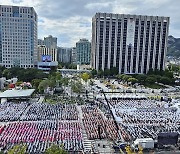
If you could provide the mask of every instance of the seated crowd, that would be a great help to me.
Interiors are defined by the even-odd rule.
[[[118,100],[112,100],[110,101],[110,105],[117,109],[117,110],[120,109],[128,109],[137,108],[135,109],[144,108],[153,108],[160,107],[163,105],[161,104],[163,103],[152,100],[144,99],[136,100],[138,99],[130,99],[126,100],[120,99]]]
[[[7,102],[5,103],[1,103],[0,106],[0,120],[1,122],[6,121],[15,121],[19,120],[20,117],[24,111],[25,111],[29,104],[26,102],[12,103],[14,102]]]
[[[52,143],[62,145],[67,150],[73,150],[77,151],[83,149],[82,138],[82,134],[81,127],[79,122],[75,122],[59,121],[61,122],[53,121],[42,121],[40,122],[17,122],[9,124],[8,125],[3,127],[3,130],[0,136],[0,147],[5,150],[6,149],[12,147],[9,145],[13,145],[23,143],[27,144],[27,152],[29,153],[38,152],[44,152],[51,144],[48,143]]]
[[[55,119],[64,120],[78,120],[78,115],[77,110],[75,105],[58,104],[54,104],[38,103],[33,103],[30,107],[28,111],[28,112],[21,116],[20,120],[26,121],[30,121],[47,120],[51,120]]]
[[[83,122],[88,138],[90,139],[107,138],[112,140],[116,140],[118,137],[118,133],[115,125],[113,121],[114,120],[108,120],[104,118],[98,110],[98,109],[94,107],[90,107],[87,106],[83,107],[82,106],[83,118]],[[102,135],[99,135],[98,129],[100,129],[100,134]]]
[[[121,132],[121,133],[125,140],[134,140],[138,138],[150,137],[154,139],[157,138],[157,134],[160,132],[179,132],[180,134],[180,116],[178,112],[172,108],[166,108],[162,106],[161,106],[159,102],[146,101],[142,102],[135,100],[134,99],[131,103],[130,101],[125,102],[123,99],[122,101],[118,101],[115,105],[114,101],[112,102],[115,112],[115,116],[119,117],[121,120],[119,121],[119,125]],[[128,110],[132,108],[131,107],[136,109],[132,110]]]

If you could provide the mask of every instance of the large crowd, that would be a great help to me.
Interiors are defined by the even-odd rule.
[[[30,104],[27,102],[20,102],[16,103],[12,102],[8,102],[4,103],[1,103],[0,106],[0,120],[1,122],[6,121],[15,121],[19,120],[20,117],[24,112],[28,106]]]
[[[12,145],[16,144],[25,143],[28,145],[27,150],[27,152],[32,153],[32,152],[40,150],[40,152],[44,152],[50,145],[49,143],[55,143],[53,144],[63,145],[64,148],[68,150],[72,150],[77,151],[83,149],[82,138],[82,133],[80,124],[79,122],[59,121],[61,122],[53,121],[41,121],[37,122],[17,122],[9,124],[3,127],[2,126],[3,130],[0,136],[0,145],[2,149],[6,149]]]
[[[44,151],[53,144],[62,145],[66,150],[75,151],[83,150],[82,125],[79,121],[81,114],[78,115],[79,108],[74,104],[66,104],[56,103],[58,104],[18,102],[20,103],[7,102],[7,103],[0,103],[0,120],[4,125],[0,126],[0,148],[6,151],[14,145],[22,143],[27,145],[26,153],[40,153]],[[81,106],[82,114],[83,129],[85,129],[88,139],[107,139],[115,141],[121,137],[126,141],[131,141],[137,138],[152,137],[154,140],[159,132],[180,132],[180,114],[173,108],[168,107],[162,102],[154,101],[146,99],[137,100],[133,99],[119,100],[109,100],[110,110],[107,104],[99,104],[99,107],[86,105]],[[118,119],[118,125],[115,124],[110,111],[113,113],[116,120]],[[4,121],[8,121],[8,123],[4,123]]]
[[[114,107],[116,110],[123,109],[133,109],[133,108],[137,109],[150,108],[155,108],[160,107],[164,104],[162,102],[158,102],[154,100],[142,99],[138,100],[134,99],[121,99],[117,100],[112,100],[110,101],[110,105]]]
[[[117,129],[113,121],[114,120],[106,119],[105,119],[98,109],[99,108],[88,106],[84,106],[83,108],[82,106],[83,118],[83,122],[88,138],[91,139],[107,138],[111,140],[116,140],[118,138],[118,134]]]
[[[121,119],[119,122],[119,126],[121,131],[121,133],[125,140],[134,140],[137,138],[152,137],[150,138],[156,139],[159,132],[179,132],[180,134],[180,116],[178,112],[173,108],[164,107],[163,103],[158,102],[149,100],[121,100],[117,101],[110,101],[110,103],[115,112],[115,116]]]
[[[78,120],[78,115],[77,110],[75,105],[57,104],[38,103],[37,103],[33,103],[30,107],[28,111],[28,112],[21,116],[20,120],[26,121],[30,121],[47,120],[59,119],[60,120]]]
[[[8,121],[8,123],[3,123],[4,125],[0,127],[0,149],[6,151],[14,146],[14,145],[22,143],[27,145],[26,153],[40,153],[45,151],[49,147],[53,144],[62,145],[67,150],[78,151],[83,149],[82,129],[80,124],[78,121],[78,113],[76,105],[66,104],[56,103],[58,104],[39,103],[19,102],[8,102],[0,104],[0,122]]]

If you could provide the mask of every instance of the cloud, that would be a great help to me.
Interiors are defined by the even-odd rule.
[[[64,46],[70,47],[75,46],[75,43],[81,38],[86,38],[90,39],[91,35],[91,20],[85,17],[75,16],[63,20],[59,19],[52,19],[42,18],[42,20],[43,21],[39,22],[39,28],[42,33],[38,36],[41,38],[50,34],[54,36],[58,37],[58,42],[60,45],[66,47]]]
[[[168,16],[170,17],[170,30],[169,34],[173,35],[176,37],[180,37],[180,32],[179,28],[180,22],[180,15],[179,11],[180,1],[176,0],[116,0],[72,0],[15,0],[0,0],[0,5],[11,5],[30,6],[34,7],[38,15],[38,37],[42,38],[46,36],[51,35],[58,37],[58,46],[65,46],[70,47],[75,46],[75,43],[81,38],[86,38],[91,40],[91,20],[93,16],[94,16],[96,12],[110,12],[115,13],[134,14]]]

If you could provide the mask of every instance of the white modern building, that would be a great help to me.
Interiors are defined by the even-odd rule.
[[[0,5],[0,65],[2,65],[8,68],[15,67],[13,66],[18,66],[24,68],[29,68],[34,67],[34,64],[37,63],[37,15],[33,7],[26,7],[12,6]]]
[[[117,67],[119,69],[119,73],[131,74],[140,73],[147,73],[149,69],[155,69],[164,70],[165,66],[167,47],[167,42],[169,27],[169,17],[154,16],[150,16],[122,14],[101,13],[97,13],[92,19],[92,36],[91,59],[91,66],[97,70],[101,70],[109,69],[113,67]]]

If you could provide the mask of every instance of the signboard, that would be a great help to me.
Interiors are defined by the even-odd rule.
[[[51,55],[42,55],[42,62],[51,62]]]

